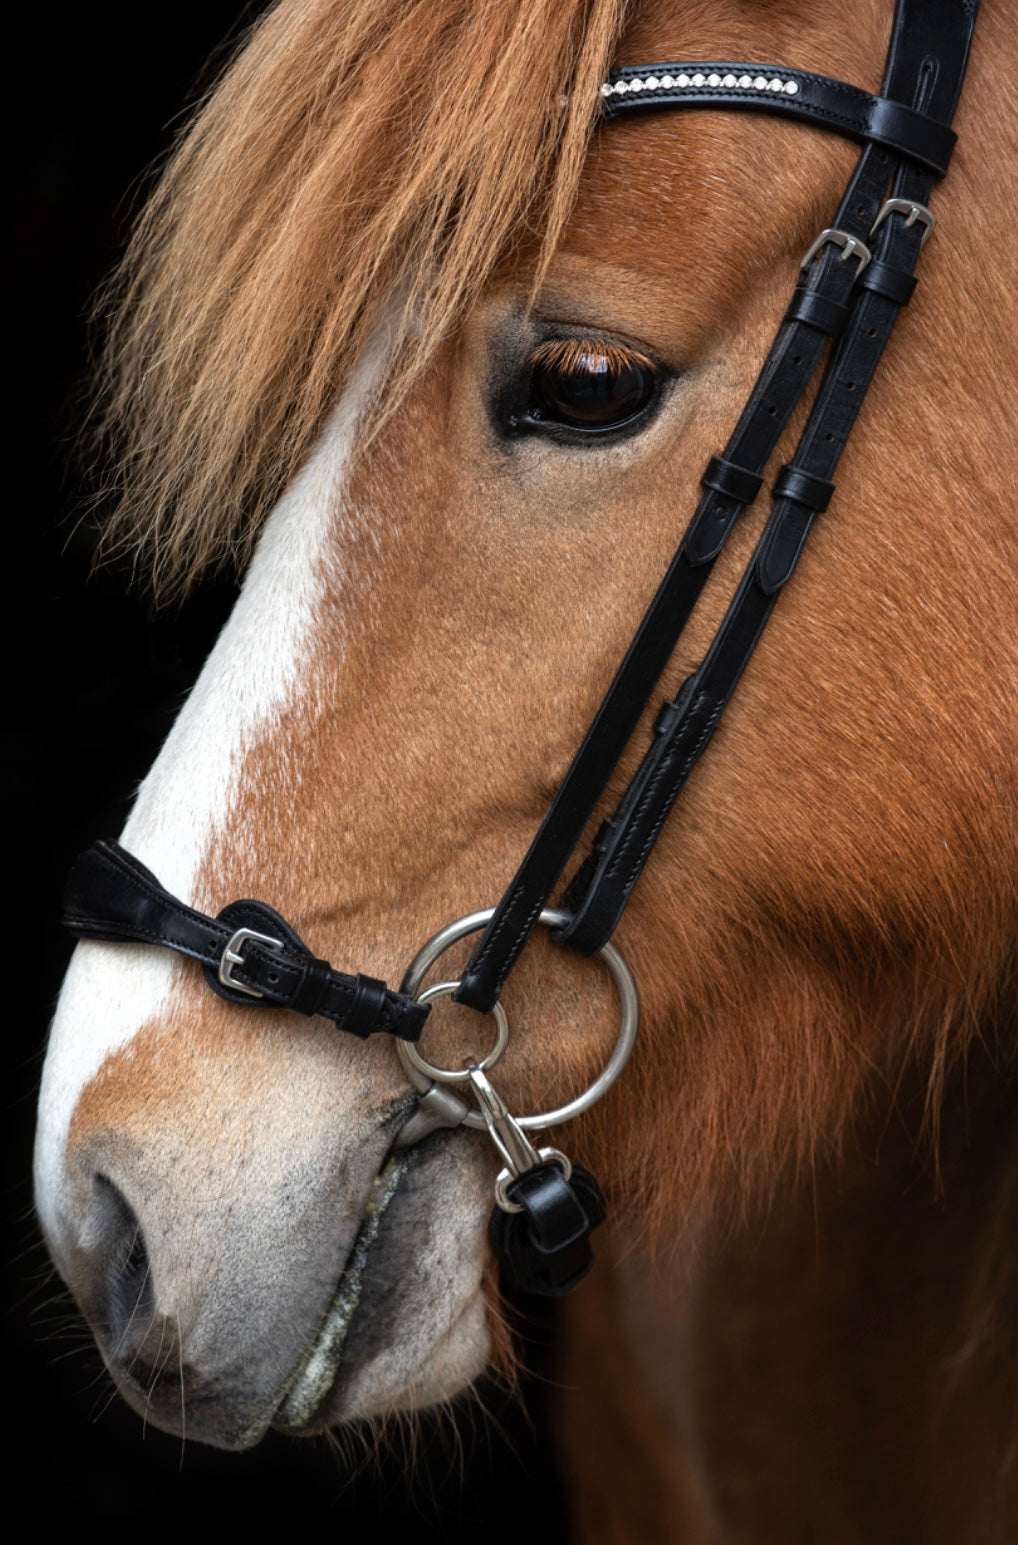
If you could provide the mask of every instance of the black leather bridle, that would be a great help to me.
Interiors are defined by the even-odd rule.
[[[965,71],[979,0],[898,0],[880,95],[801,70],[739,61],[665,63],[617,68],[602,88],[605,120],[680,107],[775,112],[830,129],[861,143],[862,152],[830,226],[819,234],[802,261],[795,289],[752,393],[724,450],[712,457],[702,477],[703,493],[691,522],[529,850],[486,927],[453,996],[478,1011],[490,1010],[569,862],[738,517],[760,492],[766,464],[827,349],[826,367],[793,458],[776,473],[770,514],[734,596],[702,662],[656,716],[652,741],[624,794],[566,889],[562,908],[569,918],[554,937],[587,955],[600,950],[613,932],[671,808],[704,750],[820,514],[833,496],[833,475],[900,310],[912,297],[916,259],[935,222],[927,205],[935,179],[945,175],[955,139],[951,126]],[[359,1037],[379,1030],[410,1041],[419,1037],[428,1006],[374,978],[344,973],[315,958],[283,918],[261,901],[235,901],[212,919],[165,892],[151,873],[114,841],[97,842],[76,861],[69,880],[64,923],[79,937],[161,944],[200,961],[213,990],[232,1001],[323,1015]]]

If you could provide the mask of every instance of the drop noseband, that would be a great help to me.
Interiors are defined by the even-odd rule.
[[[420,959],[435,960],[451,937],[484,928],[460,981],[446,985],[456,1000],[481,1012],[495,1010],[504,983],[538,921],[552,922],[556,939],[585,954],[604,954],[622,994],[624,1062],[635,1036],[638,1008],[632,980],[609,941],[671,809],[715,729],[816,521],[834,494],[833,476],[898,315],[914,291],[913,268],[935,222],[927,204],[936,178],[945,175],[955,140],[951,125],[965,73],[979,0],[898,0],[880,96],[811,72],[742,61],[687,61],[616,68],[601,88],[604,120],[681,108],[750,110],[798,118],[861,142],[863,150],[830,226],[820,232],[801,261],[794,292],[750,397],[726,446],[705,467],[701,501],[527,854],[497,907],[450,925],[424,947],[397,993],[373,977],[347,975],[314,958],[284,919],[260,901],[235,901],[213,920],[172,897],[145,868],[115,842],[98,842],[76,861],[68,886],[65,924],[79,937],[161,944],[200,961],[211,988],[232,1001],[319,1013],[360,1037],[381,1030],[409,1042],[420,1035],[435,989],[421,989]],[[485,1127],[504,1161],[489,1235],[511,1284],[554,1297],[574,1287],[592,1263],[588,1234],[605,1213],[597,1183],[556,1148],[534,1149],[524,1129],[555,1124],[593,1103],[621,1068],[619,1049],[589,1091],[545,1117],[514,1118],[486,1078],[491,1057],[454,1073],[433,1068],[400,1045],[401,1056],[420,1097],[396,1144],[408,1147],[440,1125]],[[620,801],[567,886],[561,913],[547,914],[547,905],[740,514],[762,490],[766,465],[826,351],[828,359],[796,452],[774,477],[770,514],[729,607],[701,663],[655,717],[652,740]],[[450,1078],[470,1086],[477,1104],[473,1110],[447,1088]]]

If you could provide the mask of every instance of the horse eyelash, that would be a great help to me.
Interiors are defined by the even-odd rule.
[[[529,356],[528,365],[531,370],[541,368],[554,370],[562,374],[572,374],[586,369],[594,373],[617,374],[636,367],[654,375],[658,373],[655,363],[639,350],[602,338],[581,338],[577,339],[549,339],[535,348]]]

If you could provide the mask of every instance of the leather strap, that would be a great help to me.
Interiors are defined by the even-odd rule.
[[[526,1171],[506,1188],[509,1199],[523,1210],[509,1215],[497,1206],[490,1217],[488,1237],[502,1269],[503,1282],[521,1292],[543,1297],[561,1297],[571,1292],[591,1269],[594,1259],[589,1233],[605,1219],[605,1200],[594,1177],[578,1165],[573,1166],[571,1178],[567,1183],[555,1162]]]
[[[254,899],[231,902],[215,919],[187,906],[164,889],[152,873],[114,841],[98,841],[77,859],[70,872],[65,897],[64,924],[78,937],[161,945],[202,963],[208,983],[221,997],[246,1006],[284,1007],[308,1016],[319,1014],[361,1038],[380,1031],[408,1040],[417,1040],[430,1008],[391,990],[379,979],[332,970],[327,961],[316,959],[290,925],[270,906]]]
[[[741,508],[738,496],[752,486],[725,470],[727,464],[752,479],[761,472],[833,333],[842,335],[802,440],[748,571],[701,668],[658,717],[655,739],[615,814],[599,831],[592,853],[567,888],[564,905],[577,915],[557,936],[588,954],[610,935],[679,790],[708,742],[770,614],[775,598],[793,571],[850,429],[887,338],[918,252],[924,228],[885,214],[887,194],[925,206],[936,169],[910,147],[899,165],[881,140],[866,145],[829,231],[814,249],[756,384],[723,455],[709,463],[705,494],[552,806],[466,968],[455,998],[480,1010],[489,1010],[545,905],[627,742]],[[963,79],[977,6],[967,0],[898,0],[881,96],[905,106],[915,118],[950,125]],[[708,86],[697,96],[658,91],[651,106],[734,105]],[[880,289],[862,293],[857,286],[877,227]],[[791,97],[768,91],[752,103],[784,111]],[[615,76],[643,77],[664,67],[630,66]],[[610,98],[617,117],[620,102],[643,101],[643,93]],[[802,73],[761,70],[760,74],[798,78]],[[849,316],[854,330],[847,349],[843,337]],[[878,314],[860,308],[878,302]]]
[[[858,141],[880,144],[939,176],[946,174],[956,138],[948,123],[886,95],[877,96],[837,80],[797,69],[740,61],[685,61],[621,67],[611,72],[603,90],[605,118],[611,119],[648,110],[691,107],[755,110],[804,120]]]

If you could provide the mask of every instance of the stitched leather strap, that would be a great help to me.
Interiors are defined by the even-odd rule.
[[[557,937],[588,953],[599,947],[612,931],[679,790],[708,742],[784,583],[790,577],[811,527],[821,484],[828,484],[898,310],[923,233],[896,216],[880,224],[881,286],[863,297],[888,309],[874,316],[862,310],[857,280],[887,195],[925,204],[937,167],[913,145],[896,147],[907,159],[899,165],[881,139],[866,145],[826,240],[813,254],[747,404],[721,458],[711,459],[707,491],[548,814],[472,956],[455,997],[482,1011],[492,1005],[582,833],[742,507],[736,495],[717,488],[719,482],[735,487],[725,463],[752,477],[760,474],[828,343],[853,318],[853,344],[839,344],[825,381],[840,380],[841,387],[823,387],[791,469],[799,495],[811,488],[813,504],[792,497],[786,481],[747,573],[701,669],[658,718],[654,742],[611,820],[603,824],[593,851],[566,890],[565,905],[577,915]],[[966,0],[898,0],[882,95],[908,108],[902,119],[950,124],[964,75],[977,6]],[[651,106],[736,105],[708,86],[715,96],[657,93]],[[740,104],[785,111],[792,97],[768,91]],[[657,76],[658,65],[616,71],[617,77]],[[760,69],[760,75],[800,79],[802,73]],[[630,94],[609,98],[617,113]],[[841,237],[863,244],[854,256]],[[729,67],[701,66],[706,75]]]
[[[253,900],[233,901],[215,919],[187,906],[164,889],[150,871],[114,841],[98,841],[73,864],[65,896],[64,924],[77,936],[113,941],[158,944],[202,963],[208,983],[221,997],[246,1006],[266,1005],[291,1009],[308,1016],[318,1014],[360,1037],[383,1031],[409,1041],[419,1038],[429,1007],[388,989],[379,979],[334,971],[326,961],[316,959],[286,921],[266,903]],[[238,961],[226,960],[226,983],[220,976],[225,953],[236,939]],[[278,941],[278,948],[251,937],[237,939],[241,930]]]
[[[674,107],[754,110],[802,119],[859,141],[880,144],[942,177],[947,171],[956,138],[949,125],[902,101],[872,94],[840,81],[799,70],[741,61],[685,61],[623,67],[612,71],[603,90],[605,116],[610,119],[637,112]]]

